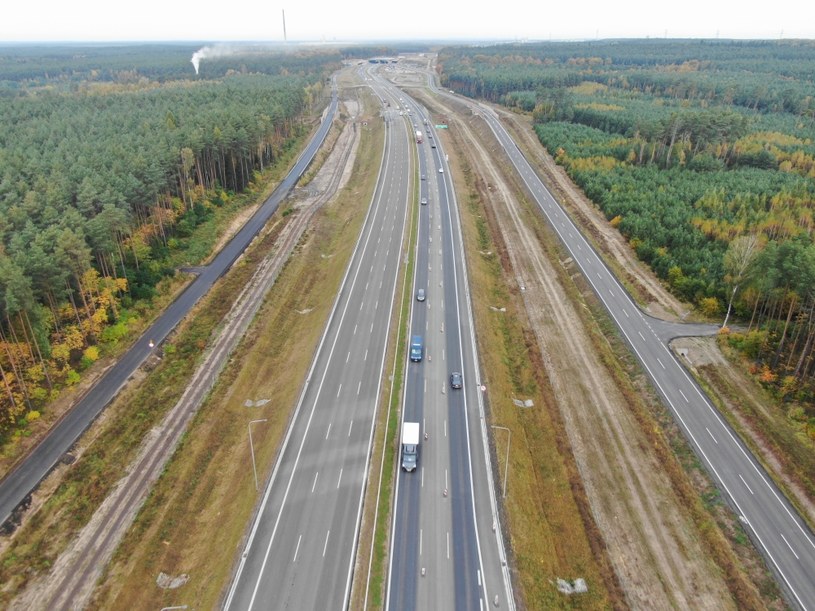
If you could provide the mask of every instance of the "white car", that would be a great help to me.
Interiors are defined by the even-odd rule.
[[[439,173],[443,173],[444,172],[443,168],[439,168]]]

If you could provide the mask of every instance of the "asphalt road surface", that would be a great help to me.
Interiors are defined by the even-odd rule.
[[[432,125],[423,123],[428,115],[402,92],[400,104],[410,109],[408,130],[425,132],[424,142],[419,145],[420,197],[427,197],[428,204],[419,206],[419,232],[417,238],[414,290],[426,289],[426,301],[413,303],[410,335],[423,335],[426,356],[420,363],[406,362],[403,421],[420,422],[422,433],[417,471],[410,473],[399,471],[391,545],[391,560],[386,608],[396,610],[427,609],[481,609],[497,601],[501,608],[514,608],[494,496],[476,354],[458,215],[445,157]],[[450,373],[462,372],[463,388],[454,390],[450,385]]]
[[[197,302],[230,267],[266,223],[309,165],[329,130],[337,108],[336,92],[334,92],[320,127],[290,172],[253,216],[221,251],[210,264],[201,269],[201,273],[117,362],[52,429],[39,445],[0,482],[0,523],[4,523],[65,454],[119,391],[157,345],[161,343]]]
[[[395,110],[386,111],[385,150],[374,197],[294,416],[225,603],[227,609],[285,609],[308,610],[343,609],[348,607],[362,505],[377,406],[383,380],[386,350],[402,252],[414,171],[408,147],[412,143]]]
[[[683,326],[664,322],[645,315],[634,302],[554,199],[503,127],[492,110],[483,105],[473,105],[484,117],[540,208],[603,303],[700,457],[738,516],[747,532],[767,560],[790,604],[803,609],[815,609],[815,536],[755,458],[722,418],[667,345],[671,338],[681,335],[710,334],[716,330],[697,325]]]

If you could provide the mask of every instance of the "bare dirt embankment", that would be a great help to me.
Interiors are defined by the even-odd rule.
[[[686,476],[671,453],[648,406],[649,398],[644,379],[628,380],[627,364],[619,363],[588,311],[593,298],[578,271],[555,246],[556,239],[530,206],[496,146],[492,147],[493,137],[480,118],[458,103],[425,98],[428,106],[448,119],[451,142],[447,150],[466,151],[478,173],[477,186],[495,237],[507,251],[503,269],[510,286],[523,283],[522,300],[563,420],[568,441],[579,469],[594,521],[599,526],[608,554],[629,606],[636,608],[762,608],[765,604],[742,571],[720,532],[714,531]],[[544,153],[533,157],[559,178],[556,189],[596,242],[603,243],[601,250],[617,258],[617,269],[626,269],[625,280],[653,314],[682,317],[687,311],[643,268],[617,234]],[[523,146],[534,148],[531,133],[517,130],[525,136]]]

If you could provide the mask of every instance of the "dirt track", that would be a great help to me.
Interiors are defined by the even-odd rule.
[[[451,149],[470,152],[471,166],[478,169],[486,187],[481,194],[492,209],[511,263],[507,276],[522,280],[525,307],[567,428],[567,433],[590,502],[592,514],[604,537],[612,564],[631,608],[735,608],[721,571],[704,550],[693,522],[685,512],[655,452],[614,379],[597,354],[590,333],[559,278],[564,273],[553,265],[533,229],[536,221],[516,196],[517,186],[507,180],[494,156],[481,145],[490,141],[490,132],[467,109],[455,109],[434,99],[427,103],[447,115],[457,141]],[[682,313],[682,308],[655,280],[631,276],[627,280],[651,297],[660,312]],[[610,231],[596,212],[584,208],[581,213],[592,221],[594,239],[613,239]],[[625,266],[632,255],[624,244],[615,244]],[[561,262],[567,274],[578,273]]]

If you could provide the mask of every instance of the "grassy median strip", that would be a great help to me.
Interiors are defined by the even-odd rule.
[[[395,324],[391,334],[386,368],[392,366],[392,382],[384,387],[381,400],[386,409],[380,411],[372,453],[368,489],[366,493],[364,517],[357,553],[357,568],[351,604],[352,609],[380,609],[384,607],[386,592],[388,557],[392,519],[393,488],[397,471],[396,461],[399,444],[399,420],[404,380],[406,346],[409,332],[411,302],[413,295],[411,288],[414,275],[419,214],[418,193],[414,192],[408,219],[408,232],[402,247],[408,253],[407,262],[403,267],[401,294],[393,315]],[[417,151],[413,148],[413,159],[417,162]],[[376,511],[376,523],[371,526]]]

